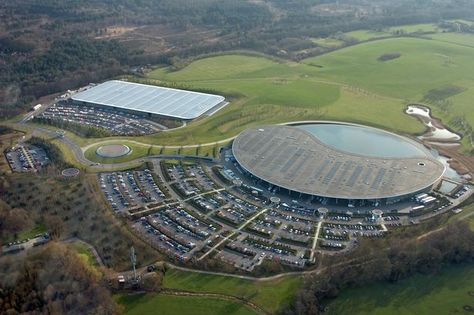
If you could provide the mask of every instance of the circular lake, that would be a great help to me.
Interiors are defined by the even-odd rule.
[[[317,123],[313,124],[306,124],[295,126],[311,133],[324,143],[338,150],[360,155],[375,157],[385,157],[389,158],[398,157],[402,158],[409,157],[420,156],[424,157],[428,156],[432,157],[431,153],[421,145],[407,138],[375,128],[356,125],[350,125],[335,123]]]

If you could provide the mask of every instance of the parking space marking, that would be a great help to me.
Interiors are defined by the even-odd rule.
[[[269,210],[269,208],[265,208],[267,209],[264,209],[252,217],[242,224],[242,225],[227,236],[225,237],[218,243],[214,246],[207,252],[201,256],[198,260],[199,261],[206,257],[223,243],[240,231],[255,219],[262,214]]]

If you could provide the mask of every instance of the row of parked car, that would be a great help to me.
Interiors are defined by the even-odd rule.
[[[143,117],[123,111],[90,106],[82,105],[76,105],[69,101],[62,101],[50,107],[36,117],[39,119],[54,120],[92,126],[98,128],[102,128],[114,135],[142,135],[155,133],[161,130],[158,125],[147,120]]]

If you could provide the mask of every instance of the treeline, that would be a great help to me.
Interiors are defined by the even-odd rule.
[[[444,267],[455,264],[470,263],[474,262],[474,233],[467,222],[461,221],[449,225],[442,230],[426,234],[417,238],[412,235],[391,238],[386,244],[371,240],[363,240],[358,248],[352,253],[343,257],[347,264],[343,264],[341,257],[336,260],[326,262],[327,268],[323,273],[306,277],[304,286],[298,294],[292,306],[283,313],[288,314],[321,314],[325,308],[324,303],[329,299],[336,298],[343,289],[363,286],[378,281],[394,282],[418,273],[429,274],[437,273]]]
[[[52,242],[44,247],[31,250],[26,255],[6,256],[0,258],[0,314],[119,314],[119,310],[110,293],[104,285],[105,281],[79,258],[75,252],[56,242]]]
[[[53,42],[49,50],[45,53],[35,57],[18,59],[0,66],[0,88],[4,91],[0,95],[0,114],[16,115],[23,109],[18,106],[45,95],[59,92],[103,79],[122,73],[124,66],[133,53],[117,41],[96,41],[83,38],[72,38],[68,39],[61,39]],[[13,93],[8,91],[17,91]]]

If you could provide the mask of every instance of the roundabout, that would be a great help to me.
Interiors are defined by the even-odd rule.
[[[75,177],[80,174],[80,170],[76,168],[66,168],[68,169],[64,169],[61,173],[63,177]]]
[[[100,146],[96,151],[96,155],[103,158],[115,158],[125,156],[131,153],[132,151],[129,146],[121,144],[112,144],[108,145]]]

